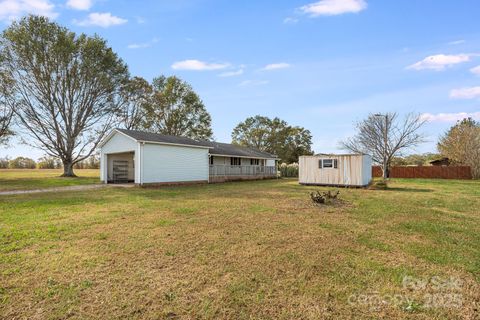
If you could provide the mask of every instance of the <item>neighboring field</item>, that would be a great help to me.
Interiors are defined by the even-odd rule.
[[[480,291],[480,181],[398,180],[391,183],[392,191],[373,191],[354,189],[340,190],[349,205],[326,208],[312,207],[308,200],[308,192],[316,188],[299,186],[295,180],[278,180],[152,189],[130,188],[106,188],[94,191],[53,193],[0,197],[0,318],[45,319],[125,318],[134,319],[203,319],[244,319],[403,318],[419,319],[474,318],[479,317]],[[425,288],[409,289],[402,286],[404,276],[433,280]],[[455,287],[435,290],[435,285],[449,277],[458,280]],[[370,297],[386,298],[396,294],[400,299],[397,305],[389,301],[363,299]],[[460,299],[462,306],[445,308],[446,303],[455,304]],[[428,309],[428,302],[435,302],[441,306]]]
[[[100,183],[99,178],[99,170],[81,169],[83,170],[76,169],[75,173],[79,178],[62,178],[58,177],[64,172],[62,170],[38,169],[0,169],[0,191],[19,190],[26,190],[46,188],[68,186],[90,184]]]

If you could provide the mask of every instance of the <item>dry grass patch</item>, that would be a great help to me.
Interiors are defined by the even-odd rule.
[[[354,314],[356,318],[474,318],[478,311],[480,245],[477,191],[470,191],[479,184],[397,181],[391,184],[400,191],[341,190],[341,197],[351,205],[336,207],[312,207],[308,194],[313,188],[299,186],[294,179],[152,189],[106,189],[74,193],[25,195],[0,199],[0,228],[6,232],[0,234],[0,318],[79,319],[87,318],[144,319],[172,318],[185,319],[290,319],[347,318]],[[431,293],[431,289],[412,292],[402,286],[404,276],[423,277],[456,277],[465,282],[461,290],[463,305],[459,308],[426,308],[424,295]],[[410,303],[369,305],[351,301],[351,296],[362,295],[404,295],[414,299]],[[469,203],[440,200],[456,190],[464,190]],[[443,210],[431,210],[431,202]]]
[[[89,169],[76,169],[75,174],[79,177],[71,178],[60,177],[64,170],[59,169],[0,169],[0,191],[27,190],[39,189],[79,185],[96,184],[100,183],[99,176],[99,170]]]

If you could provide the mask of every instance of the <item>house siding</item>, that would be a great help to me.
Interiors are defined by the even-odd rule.
[[[231,157],[217,156],[213,155],[213,165],[231,165]],[[240,158],[241,160],[241,164],[239,165],[246,166],[250,166],[252,158]],[[264,159],[259,159],[259,166],[264,166],[267,162],[268,164],[270,160]],[[271,160],[271,165],[272,166],[276,165],[275,164],[275,160]]]
[[[213,157],[213,165],[230,165],[230,157],[214,156]]]
[[[157,144],[149,144],[147,143],[142,146],[142,153],[141,157],[142,167],[142,183],[164,183],[185,182],[208,181],[209,172],[208,165],[208,149],[178,146],[174,146]]]
[[[266,166],[275,166],[275,160],[273,159],[267,159],[266,162]]]

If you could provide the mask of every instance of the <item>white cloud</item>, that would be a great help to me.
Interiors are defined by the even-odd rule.
[[[69,8],[77,10],[88,10],[92,7],[93,3],[92,0],[68,0],[66,4]]]
[[[288,17],[284,19],[283,22],[285,24],[296,24],[299,20],[296,18],[290,17]]]
[[[230,65],[227,63],[210,63],[201,61],[199,60],[192,59],[188,60],[185,60],[176,62],[171,65],[172,69],[177,70],[186,70],[201,71],[218,70],[223,69],[228,67]]]
[[[134,49],[147,48],[151,46],[151,44],[149,43],[132,43],[134,44],[130,44],[126,47],[129,49]]]
[[[422,119],[432,122],[454,122],[470,117],[476,120],[480,120],[480,112],[466,113],[468,112],[462,112],[458,113],[437,113],[439,114],[423,113],[421,116]]]
[[[476,75],[480,75],[480,65],[475,67],[471,69],[470,68],[470,72]]]
[[[462,44],[466,42],[466,41],[462,39],[460,40],[459,40],[448,42],[448,45],[457,45]]]
[[[230,77],[242,75],[244,72],[244,70],[243,69],[239,69],[236,71],[230,71],[219,74],[219,77]]]
[[[28,14],[32,14],[44,16],[54,19],[59,15],[55,10],[55,5],[48,0],[5,0],[0,2],[0,20],[5,21],[10,21],[15,20],[23,16]]]
[[[367,8],[367,3],[363,0],[322,0],[317,2],[305,5],[299,8],[300,12],[307,14],[311,17],[326,16],[338,15],[346,13],[357,13]]]
[[[252,86],[265,85],[269,83],[269,81],[265,80],[246,80],[239,83],[239,86]]]
[[[158,42],[160,40],[157,38],[155,38],[150,41],[141,43],[133,43],[128,45],[127,48],[130,49],[135,49],[146,48],[150,47],[154,44]]]
[[[480,97],[480,86],[476,86],[478,87],[474,87],[455,89],[451,90],[450,94],[450,98],[459,99],[473,99],[479,97]]]
[[[136,16],[135,19],[138,24],[144,24],[148,21],[146,19],[140,16]]]
[[[443,70],[447,67],[449,67],[453,65],[470,61],[470,57],[473,55],[467,54],[449,55],[441,54],[429,56],[422,60],[418,62],[407,67],[407,69],[421,70],[425,69],[429,69],[439,71]]]
[[[281,63],[277,63],[269,64],[262,68],[261,70],[268,71],[274,70],[283,69],[291,67],[291,65],[287,63],[283,62]]]
[[[89,14],[87,19],[79,21],[75,20],[73,22],[78,25],[81,26],[99,26],[105,28],[112,26],[124,24],[128,22],[128,20],[115,16],[114,17],[111,13],[107,12],[108,13],[91,13]]]

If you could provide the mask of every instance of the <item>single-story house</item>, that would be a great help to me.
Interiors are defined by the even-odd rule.
[[[277,174],[276,166],[278,158],[274,155],[254,149],[230,144],[207,141],[199,141],[179,136],[172,136],[134,130],[114,129],[100,144],[100,180],[105,183],[122,183],[131,182],[139,185],[154,184],[201,183],[257,179],[274,178]]]
[[[345,186],[358,187],[363,187],[368,185],[372,178],[372,156],[364,154],[319,154],[312,156],[299,156],[299,183],[305,185]]]

